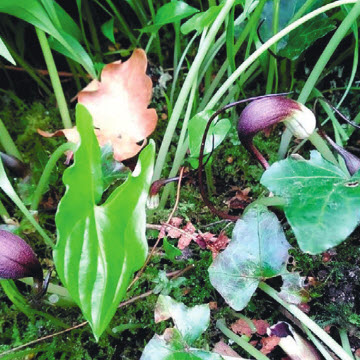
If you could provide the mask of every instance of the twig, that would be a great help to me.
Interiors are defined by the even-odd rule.
[[[153,293],[153,290],[150,290],[144,293],[134,297],[130,299],[119,304],[118,308],[121,308],[134,302],[140,299],[147,297]]]
[[[118,308],[121,308],[130,304],[134,302],[143,298],[145,298],[153,294],[153,290],[149,290],[149,291],[134,297],[130,299],[119,304]],[[189,265],[183,269],[179,270],[169,273],[166,274],[167,277],[172,277],[170,278],[175,279],[179,277],[188,271],[194,268],[196,266],[193,264],[191,264]]]
[[[158,245],[161,239],[161,233],[159,233],[157,240],[147,258],[143,266],[130,284],[128,288],[128,291],[140,277],[143,273],[149,262],[151,258],[155,252]],[[179,178],[178,182],[176,200],[173,208],[166,223],[165,222],[164,226],[168,226],[170,221],[178,206],[179,201],[180,197],[181,181],[183,176],[184,168],[183,166],[180,170]]]
[[[58,71],[59,76],[62,77],[84,77],[84,76],[76,74],[74,74],[70,72],[62,71]],[[4,68],[8,70],[24,72],[26,72],[26,70],[24,68],[7,65],[5,65]],[[42,75],[49,75],[49,74],[48,70],[38,69],[34,69],[35,71],[36,72]],[[85,77],[90,78],[91,78],[90,74]]]
[[[22,345],[4,352],[0,354],[0,358],[8,354],[19,350],[24,348],[42,341],[47,340],[56,336],[66,333],[70,331],[84,326],[89,323],[86,321],[82,323],[81,323],[69,328],[59,332],[34,340]]]

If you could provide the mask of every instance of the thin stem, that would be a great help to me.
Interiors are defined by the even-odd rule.
[[[178,143],[179,144],[176,150],[173,165],[169,175],[170,178],[176,176],[176,175],[187,150],[188,146],[188,137],[186,136],[187,132],[188,123],[190,119],[194,100],[197,87],[197,78],[195,77],[193,85],[191,90],[190,97],[188,102],[183,124]],[[165,205],[171,189],[173,184],[169,184],[165,186],[161,199],[159,206],[160,209],[164,207]],[[183,146],[180,144],[184,144],[186,147],[185,153],[183,153]]]
[[[270,360],[267,356],[263,354],[245,340],[230,330],[229,330],[225,324],[224,320],[218,320],[216,323],[216,327],[225,335],[228,337],[242,348],[248,353],[256,359],[259,360]]]
[[[348,336],[346,330],[342,328],[338,329],[342,345],[344,349],[348,354],[350,357],[351,355],[352,360],[354,360],[354,359],[351,348]]]
[[[123,17],[119,12],[116,7],[112,2],[111,0],[106,0],[107,3],[115,15],[117,19],[118,20],[124,34],[128,36],[129,40],[131,41],[133,45],[136,45],[137,44],[137,40],[135,36],[133,34],[131,30]]]
[[[23,161],[23,159],[21,153],[20,153],[5,126],[0,117],[0,142],[4,149],[7,154],[16,157],[18,160]]]
[[[299,96],[298,101],[302,103],[306,102],[311,92],[315,86],[325,67],[339,44],[346,35],[354,22],[360,14],[360,1],[337,1],[326,6],[334,5],[338,6],[347,4],[354,3],[353,8],[342,22],[330,40],[317,62],[309,76]],[[284,158],[288,148],[291,138],[290,131],[285,131],[282,137],[281,146],[278,153],[278,158]],[[326,7],[325,6],[305,16],[297,21],[297,22],[303,19],[317,11]],[[327,11],[325,10],[321,12]]]
[[[35,28],[48,70],[50,78],[58,105],[63,124],[65,128],[71,128],[72,125],[68,108],[67,104],[61,84],[60,80],[53,57],[46,36],[44,32],[38,28]]]
[[[260,282],[259,288],[271,297],[305,325],[308,328],[342,360],[353,360],[341,346],[331,337],[312,320],[296,306],[292,304],[287,303],[279,297],[278,292],[264,282]]]
[[[338,163],[336,158],[333,154],[329,148],[327,144],[319,134],[315,131],[309,136],[308,140],[314,145],[314,146],[323,156],[325,159],[338,166]]]
[[[17,206],[21,210],[25,216],[40,234],[43,238],[45,242],[48,246],[52,247],[54,246],[53,242],[46,233],[37,222],[16,193],[9,180],[8,179],[1,160],[0,158],[0,187],[5,193]]]
[[[4,222],[5,223],[7,223],[10,218],[10,216],[6,209],[1,200],[0,201],[0,215]]]
[[[196,56],[182,87],[172,113],[171,117],[164,135],[157,159],[154,172],[153,180],[159,180],[169,148],[170,144],[185,103],[193,83],[197,76],[201,65],[206,54],[226,16],[231,9],[235,1],[236,0],[226,0],[223,7],[211,27],[205,39]]]
[[[213,97],[206,107],[207,110],[213,108],[224,94],[233,84],[242,73],[262,54],[270,47],[292,31],[301,25],[321,14],[336,7],[338,7],[347,4],[351,4],[358,3],[354,6],[360,6],[360,3],[355,0],[339,0],[321,7],[306,15],[300,19],[291,24],[282,30],[266,42],[261,46],[245,60],[227,80],[220,88],[217,92]]]
[[[173,103],[174,95],[176,87],[177,80],[183,63],[188,52],[192,44],[198,35],[197,32],[191,39],[183,52],[176,69],[174,69],[173,79],[171,91],[170,96],[170,102]]]
[[[302,325],[302,328],[308,337],[311,341],[313,345],[314,345],[324,358],[326,360],[334,360],[334,358],[333,358],[322,344],[311,332],[306,326]]]
[[[92,41],[94,47],[98,57],[102,54],[102,53],[100,44],[97,33],[95,24],[93,18],[92,13],[89,2],[85,0],[84,5],[84,7],[85,13],[89,28]]]
[[[31,211],[37,211],[39,204],[45,188],[47,187],[51,173],[53,170],[57,162],[64,153],[65,152],[70,150],[74,151],[76,146],[75,144],[71,143],[64,143],[54,151],[47,163],[43,172],[41,176],[38,184],[35,191],[31,205]]]
[[[286,205],[286,201],[284,198],[276,196],[272,196],[274,197],[263,197],[259,198],[250,204],[250,206],[253,206],[259,204],[259,205],[263,205],[268,207],[273,206],[280,206],[282,207]]]

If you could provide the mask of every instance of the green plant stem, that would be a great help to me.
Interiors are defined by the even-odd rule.
[[[177,80],[182,66],[186,56],[192,44],[198,35],[197,32],[190,40],[182,54],[182,55],[179,61],[178,65],[176,69],[174,68],[173,78],[171,91],[170,96],[170,101],[172,105],[174,97],[176,86]]]
[[[324,358],[326,360],[334,360],[334,358],[333,358],[322,344],[311,332],[306,326],[302,325],[302,328],[305,333],[311,341],[313,345],[314,345]]]
[[[0,215],[4,222],[4,223],[8,223],[7,222],[10,218],[10,216],[6,209],[1,200],[0,201]]]
[[[197,77],[197,75],[203,60],[219,29],[228,13],[231,9],[235,1],[236,0],[226,0],[223,7],[211,27],[205,39],[196,56],[182,87],[175,105],[161,144],[155,166],[153,179],[158,180],[161,174],[173,135],[182,112],[183,108],[192,86]]]
[[[97,33],[96,27],[93,18],[91,9],[88,0],[84,1],[84,8],[89,28],[92,41],[94,47],[97,54],[97,56],[101,56],[102,53],[100,44]]]
[[[344,5],[350,3],[354,3],[353,8],[342,22],[330,40],[317,62],[309,76],[299,96],[298,101],[302,103],[306,102],[311,92],[315,86],[320,76],[331,57],[341,41],[344,38],[354,22],[360,14],[360,1],[354,1],[350,2],[342,1],[337,1],[326,6],[342,3],[339,5]],[[278,154],[278,158],[284,158],[286,154],[292,136],[288,130],[285,130],[281,142]],[[298,20],[299,21],[310,15],[317,11],[317,10]]]
[[[296,306],[292,304],[287,303],[279,297],[278,292],[264,282],[260,282],[259,288],[271,297],[277,302],[281,305],[294,316],[310,330],[342,360],[353,360],[341,346],[331,337],[312,320]]]
[[[269,55],[269,68],[267,81],[266,88],[266,94],[268,94],[272,93],[274,79],[277,63],[277,59],[275,58],[270,54]],[[273,18],[272,29],[274,35],[278,32],[280,0],[274,0],[273,3]],[[272,51],[276,54],[277,50],[276,44],[275,43],[272,47]]]
[[[333,163],[333,164],[338,165],[336,158],[331,151],[328,146],[324,139],[315,131],[309,136],[308,140],[314,145],[314,146],[323,156],[325,159]]]
[[[225,324],[224,320],[218,320],[216,323],[216,327],[225,335],[228,337],[242,348],[257,360],[270,360],[267,356],[263,354],[258,350],[246,341],[227,328]]]
[[[133,45],[135,45],[137,44],[137,40],[135,36],[133,34],[122,15],[119,12],[116,7],[112,2],[111,0],[106,0],[106,2],[109,6],[115,15],[117,19],[118,20],[124,34],[125,35],[129,38]]]
[[[284,198],[276,196],[272,196],[274,197],[263,197],[259,198],[253,202],[252,202],[250,206],[259,205],[263,205],[268,207],[271,206],[278,206],[283,207],[286,205],[286,201]]]
[[[357,0],[339,0],[321,7],[306,15],[291,24],[282,30],[271,38],[261,46],[245,60],[227,80],[218,90],[206,107],[206,109],[211,109],[217,104],[220,99],[225,93],[233,84],[242,73],[262,54],[270,47],[292,31],[301,25],[321,14],[336,7],[347,4],[353,4],[357,2]],[[356,5],[360,5],[359,1]]]
[[[66,288],[55,284],[49,283],[47,289],[47,293],[55,294],[59,296],[63,302],[70,306],[71,305],[75,306],[76,304],[72,298],[71,297],[67,289]],[[27,278],[20,279],[18,280],[28,285],[32,286],[34,282],[33,278]]]
[[[70,143],[65,143],[58,147],[51,156],[47,163],[36,188],[31,205],[31,211],[37,211],[43,193],[49,182],[50,175],[54,168],[57,162],[64,153],[65,152],[70,150],[74,151],[76,146],[75,144],[68,142]]]
[[[46,233],[37,222],[16,193],[7,177],[6,173],[3,166],[1,159],[0,160],[0,187],[5,193],[17,206],[21,210],[25,216],[40,234],[43,238],[45,242],[48,246],[52,247],[54,246],[53,242]]]
[[[0,117],[0,142],[4,149],[7,154],[15,157],[21,161],[23,161],[22,155],[21,154],[18,150],[15,144]]]
[[[354,360],[353,354],[352,353],[350,344],[348,336],[346,330],[342,328],[338,329],[340,337],[342,345],[342,346],[346,352],[347,352],[350,357],[351,355],[352,360]]]
[[[44,32],[38,28],[36,28],[36,31],[39,41],[44,57],[47,67],[59,109],[63,124],[64,128],[71,128],[72,126],[69,112],[67,104],[61,84],[60,80],[53,57],[46,36]]]
[[[179,144],[176,150],[173,165],[169,175],[169,177],[174,177],[177,173],[183,159],[187,150],[189,144],[188,141],[188,137],[186,136],[187,132],[187,126],[191,116],[192,109],[197,87],[196,83],[197,78],[195,78],[191,91],[185,115],[182,129],[180,135],[178,144]],[[168,197],[172,188],[173,188],[172,184],[167,184],[165,187],[160,201],[159,208],[164,208]]]

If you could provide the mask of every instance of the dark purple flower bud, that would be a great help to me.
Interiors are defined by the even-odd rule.
[[[237,127],[239,139],[242,143],[257,159],[266,170],[269,166],[266,160],[253,144],[253,137],[259,132],[279,122],[284,122],[293,135],[298,138],[303,139],[309,137],[315,129],[316,124],[316,120],[313,112],[302,104],[291,99],[281,96],[267,96],[251,101],[242,112],[239,118]]]
[[[324,136],[329,143],[334,149],[344,160],[347,168],[350,174],[350,175],[354,175],[356,173],[360,170],[360,159],[356,156],[346,150],[342,147],[337,144],[328,136],[323,132],[322,131],[323,138]]]
[[[0,152],[0,156],[3,163],[16,177],[20,177],[22,178],[29,174],[29,169],[27,165],[22,162],[15,157],[11,155],[6,154],[2,152]]]
[[[242,112],[238,121],[238,134],[241,141],[251,139],[260,131],[280,122],[284,122],[295,137],[302,139],[309,137],[314,131],[316,124],[315,117],[311,110],[306,107],[302,104],[291,99],[281,96],[268,96],[253,101],[248,104]]]
[[[4,230],[0,230],[0,278],[7,279],[17,279],[27,277],[33,277],[37,287],[41,286],[43,279],[43,272],[40,264],[35,254],[30,246],[22,239],[18,236]]]

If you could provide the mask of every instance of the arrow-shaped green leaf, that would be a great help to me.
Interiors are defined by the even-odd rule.
[[[90,113],[81,105],[77,105],[76,115],[77,125],[81,140],[80,144],[74,155],[74,164],[65,171],[63,179],[66,186],[66,192],[59,205],[56,220],[58,239],[54,254],[54,259],[57,271],[62,281],[92,327],[94,335],[98,339],[108,325],[125,293],[131,277],[144,263],[147,253],[145,208],[145,204],[153,169],[154,145],[152,141],[140,154],[137,166],[131,176],[109,196],[105,203],[99,205],[103,192],[100,149],[94,133]]]

